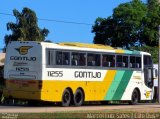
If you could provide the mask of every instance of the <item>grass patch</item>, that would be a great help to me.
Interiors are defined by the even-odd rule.
[[[114,119],[123,118],[154,118],[160,118],[160,112],[152,112],[148,113],[148,112],[129,111],[113,110],[109,111],[103,110],[101,111],[82,111],[68,112],[64,112],[48,113],[0,113],[0,118],[5,119],[54,119],[63,118],[67,119],[72,118],[72,119],[83,118],[100,118],[98,119],[105,118],[110,118]]]

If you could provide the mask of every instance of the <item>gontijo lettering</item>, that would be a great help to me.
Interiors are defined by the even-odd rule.
[[[82,71],[75,71],[74,75],[76,79],[77,78],[101,78],[101,72],[96,72]]]
[[[16,56],[12,56],[11,55],[10,60],[21,61],[36,61],[36,57],[26,57]]]

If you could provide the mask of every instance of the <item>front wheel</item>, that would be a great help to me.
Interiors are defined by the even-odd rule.
[[[139,94],[137,90],[135,89],[132,94],[131,101],[129,103],[132,105],[134,105],[138,103],[139,101]]]
[[[75,93],[73,99],[75,107],[76,106],[81,106],[83,104],[84,100],[84,95],[81,89],[77,89]]]
[[[71,92],[67,89],[65,89],[62,96],[62,106],[66,107],[70,105],[71,101]]]

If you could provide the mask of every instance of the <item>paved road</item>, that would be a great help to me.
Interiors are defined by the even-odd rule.
[[[110,111],[113,110],[122,110],[143,112],[160,112],[160,105],[156,104],[140,104],[136,105],[93,105],[77,107],[68,107],[52,106],[2,106],[1,104],[0,108],[0,112],[3,113],[7,112],[8,113],[14,112],[15,113],[20,113],[25,112],[23,113],[28,113],[33,112],[31,113],[44,112],[58,112],[75,111],[84,111],[84,112],[86,111],[103,110],[101,111],[106,110]]]

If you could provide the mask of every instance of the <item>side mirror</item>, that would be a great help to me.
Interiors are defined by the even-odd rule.
[[[153,77],[154,79],[158,78],[158,70],[154,68],[153,69]]]

